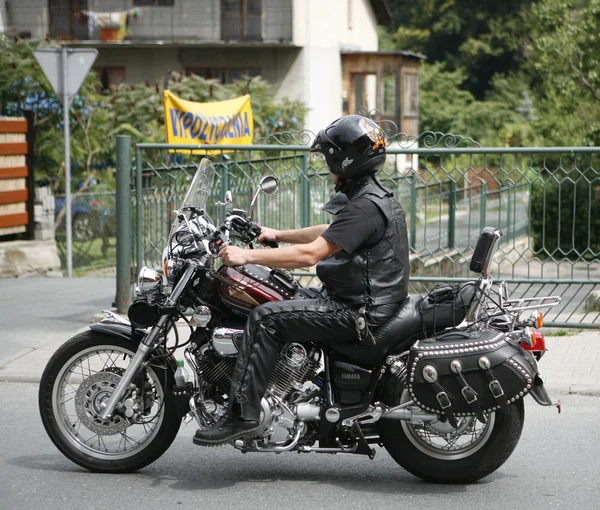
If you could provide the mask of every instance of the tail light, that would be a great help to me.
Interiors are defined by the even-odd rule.
[[[520,344],[525,350],[532,351],[538,351],[545,352],[546,350],[544,334],[540,331],[534,328],[528,327],[525,331],[525,335],[529,337],[528,340],[523,340]]]

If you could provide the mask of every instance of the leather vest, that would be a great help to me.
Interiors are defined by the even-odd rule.
[[[354,305],[358,304],[377,305],[402,302],[407,296],[410,270],[407,232],[405,214],[402,208],[391,192],[382,186],[375,178],[371,177],[357,190],[353,189],[347,204],[361,197],[367,198],[379,208],[386,220],[386,227],[384,235],[378,243],[372,246],[362,246],[349,255],[342,250],[323,260],[317,266],[317,274],[327,289],[328,294],[348,304]],[[344,207],[329,208],[327,204],[323,209],[337,215]],[[335,197],[330,203],[340,203],[339,197]]]

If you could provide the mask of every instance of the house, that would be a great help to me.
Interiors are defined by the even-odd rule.
[[[95,66],[105,87],[123,82],[159,81],[170,70],[194,73],[226,82],[245,76],[261,76],[275,85],[280,95],[304,101],[310,109],[304,127],[316,131],[342,114],[355,113],[362,107],[379,110],[381,118],[395,121],[402,131],[409,134],[418,134],[418,67],[421,56],[405,52],[379,53],[378,49],[377,24],[390,24],[391,19],[386,0],[56,0],[21,0],[17,2],[0,1],[0,27],[22,37],[41,38],[49,36],[74,47],[95,47],[100,51]],[[127,12],[131,15],[126,29],[102,29],[85,20],[80,13],[84,10],[94,12]]]

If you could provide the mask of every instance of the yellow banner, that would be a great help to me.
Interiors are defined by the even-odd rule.
[[[250,95],[246,95],[230,100],[206,103],[201,103],[184,100],[165,90],[164,95],[164,112],[167,144],[252,144],[253,122]],[[204,153],[212,151],[193,151],[199,153]]]

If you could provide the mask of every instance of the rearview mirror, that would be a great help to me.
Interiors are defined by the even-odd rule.
[[[250,218],[252,218],[254,207],[257,199],[260,192],[261,191],[268,195],[272,195],[277,191],[278,187],[278,181],[275,177],[271,176],[266,176],[261,179],[258,188],[251,202],[249,213]]]
[[[265,194],[270,195],[275,193],[278,189],[278,181],[275,177],[271,176],[265,176],[260,182],[259,187]]]

